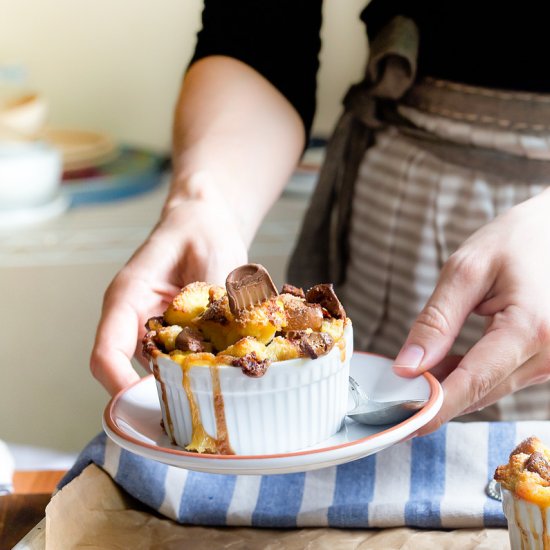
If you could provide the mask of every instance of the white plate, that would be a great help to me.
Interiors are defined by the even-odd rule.
[[[355,352],[351,362],[351,374],[374,400],[387,401],[405,398],[418,399],[428,399],[426,405],[412,417],[400,423],[386,426],[365,426],[347,419],[342,429],[331,438],[313,447],[290,453],[271,455],[217,455],[191,453],[171,444],[160,425],[161,413],[153,376],[147,376],[114,397],[105,409],[103,420],[104,430],[113,441],[130,452],[174,466],[203,472],[233,474],[273,474],[299,472],[337,465],[367,456],[404,440],[430,421],[437,413],[443,402],[442,387],[432,375],[426,374],[414,379],[400,378],[391,370],[392,360],[375,355]]]

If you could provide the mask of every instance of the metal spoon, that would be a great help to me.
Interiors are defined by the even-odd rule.
[[[347,413],[347,416],[360,423],[370,425],[382,425],[400,422],[408,418],[423,407],[428,399],[413,399],[393,401],[381,402],[370,399],[364,392],[357,382],[350,375],[349,380],[349,389],[355,403],[355,407]]]

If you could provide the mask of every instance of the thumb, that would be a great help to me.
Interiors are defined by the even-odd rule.
[[[393,367],[395,373],[401,376],[410,377],[416,376],[440,363],[449,352],[465,321],[470,313],[474,310],[488,292],[492,282],[477,269],[475,275],[471,269],[467,271],[463,262],[456,267],[456,262],[450,260],[443,268],[437,285],[428,301],[413,323],[407,338],[395,360]]]

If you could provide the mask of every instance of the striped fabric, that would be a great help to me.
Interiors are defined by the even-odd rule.
[[[425,113],[405,105],[401,105],[397,108],[401,114],[419,127],[443,139],[463,144],[491,149],[526,158],[542,160],[550,160],[550,134],[521,133],[502,129],[487,128],[453,120],[440,116]]]
[[[550,422],[534,422],[510,423],[450,423],[436,433],[393,446],[375,455],[335,467],[305,473],[263,476],[236,476],[199,473],[176,468],[134,455],[120,448],[103,434],[96,437],[84,450],[73,468],[60,485],[66,484],[92,462],[100,466],[128,493],[162,514],[181,523],[203,525],[284,528],[326,526],[346,528],[406,526],[432,528],[471,528],[485,526],[504,526],[505,522],[500,503],[487,498],[484,490],[497,465],[505,463],[511,450],[520,440],[534,434],[550,442]]]
[[[349,315],[354,320],[355,348],[394,357],[402,345],[415,318],[431,295],[442,265],[464,240],[479,228],[514,205],[529,199],[543,190],[543,185],[497,180],[493,176],[446,163],[401,134],[393,127],[378,133],[375,145],[367,150],[359,169],[352,209],[350,236],[350,260],[341,292]],[[469,417],[476,420],[521,420],[550,418],[550,384],[546,383],[520,391]],[[445,138],[480,146],[478,131],[463,122],[459,131],[443,118],[405,108],[401,113],[408,115],[414,123]],[[471,314],[454,346],[452,353],[463,354],[482,336],[485,319]],[[543,142],[517,138],[515,153],[533,157],[532,148],[536,148],[540,159]],[[498,132],[485,129],[482,136],[483,146],[499,149],[503,142]]]

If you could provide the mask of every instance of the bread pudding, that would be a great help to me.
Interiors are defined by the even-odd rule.
[[[533,436],[523,441],[511,452],[508,463],[497,468],[494,477],[502,486],[504,512],[507,518],[512,549],[550,549],[550,539],[548,528],[550,518],[548,513],[550,501],[550,449],[539,439]]]
[[[226,288],[202,282],[194,282],[184,287],[174,298],[162,316],[149,319],[143,343],[143,354],[149,359],[157,383],[165,430],[173,443],[191,451],[214,454],[259,454],[288,452],[312,445],[331,436],[339,429],[347,408],[347,388],[352,342],[351,323],[330,284],[319,284],[306,291],[286,284],[279,293],[264,268],[256,264],[246,264],[228,275]]]

